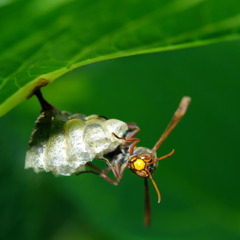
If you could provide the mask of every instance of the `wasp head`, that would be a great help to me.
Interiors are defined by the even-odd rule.
[[[154,155],[147,153],[145,154],[138,154],[134,156],[131,157],[129,161],[129,166],[131,170],[132,171],[139,176],[145,178],[149,177],[149,173],[153,173],[156,168],[157,165],[156,158]]]
[[[137,175],[143,178],[150,178],[153,184],[158,196],[158,202],[160,202],[161,198],[160,192],[152,176],[152,174],[155,170],[159,161],[168,157],[169,157],[174,154],[175,151],[173,149],[170,153],[159,158],[156,157],[156,153],[154,151],[144,148],[135,148],[137,149],[133,152],[138,154],[136,154],[130,157],[128,162],[130,170],[133,172]]]

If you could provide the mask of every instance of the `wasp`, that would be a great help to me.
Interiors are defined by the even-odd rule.
[[[115,119],[108,119],[105,117],[94,115],[86,116],[82,114],[72,114],[68,112],[60,111],[47,102],[43,97],[39,88],[35,93],[42,107],[42,111],[36,122],[29,144],[26,156],[25,168],[33,168],[35,172],[44,171],[50,171],[57,175],[61,175],[68,176],[73,174],[78,175],[84,173],[93,173],[98,175],[107,181],[118,186],[126,168],[128,168],[139,177],[144,178],[145,190],[145,225],[150,226],[150,207],[148,179],[150,179],[157,193],[158,203],[160,203],[161,199],[160,191],[155,181],[152,176],[156,169],[159,161],[167,158],[173,155],[175,150],[161,157],[157,157],[157,151],[162,144],[179,122],[187,111],[191,98],[189,97],[183,97],[169,124],[161,136],[152,149],[136,146],[141,141],[136,136],[140,129],[135,123],[128,123]],[[108,166],[104,169],[100,169],[91,163],[94,159],[104,160]],[[107,175],[111,170],[115,178],[113,180]],[[87,166],[91,170],[86,170]]]
[[[142,178],[144,178],[145,190],[145,225],[148,226],[150,225],[150,205],[149,194],[148,179],[150,179],[157,193],[158,203],[160,203],[161,199],[160,191],[152,175],[158,166],[158,162],[169,157],[173,155],[175,151],[174,149],[169,153],[161,157],[157,157],[157,151],[159,148],[179,122],[185,114],[189,105],[191,98],[186,96],[182,98],[182,99],[170,122],[165,130],[161,136],[152,149],[150,149],[143,147],[137,147],[137,145],[140,141],[140,139],[136,138],[136,134],[141,130],[136,124],[132,123],[128,123],[128,129],[127,133],[125,137],[119,137],[115,132],[111,133],[118,139],[124,140],[124,143],[119,146],[116,150],[110,153],[102,158],[107,164],[108,168],[104,171],[95,167],[95,166],[88,162],[87,165],[97,171],[85,171],[90,172],[97,174],[109,182],[115,185],[119,184],[125,170],[128,166],[133,173]],[[107,174],[110,170],[113,172],[115,179],[113,180],[109,178]]]

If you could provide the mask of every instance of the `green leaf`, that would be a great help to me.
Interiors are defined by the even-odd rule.
[[[6,113],[20,102],[31,96],[34,90],[53,81],[68,72],[78,67],[88,64],[109,59],[139,54],[157,52],[202,45],[227,40],[239,39],[240,17],[239,11],[240,2],[236,0],[225,1],[221,0],[150,0],[146,1],[136,0],[129,0],[113,1],[107,0],[55,1],[23,0],[21,1],[3,1],[0,7],[1,37],[0,44],[0,117]]]

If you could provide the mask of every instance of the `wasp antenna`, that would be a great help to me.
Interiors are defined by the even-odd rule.
[[[175,153],[175,152],[174,148],[170,153],[165,155],[161,157],[156,159],[156,161],[159,161],[167,158],[171,156]]]
[[[152,175],[149,170],[145,169],[147,172],[150,178],[157,193],[158,198],[158,202],[159,204],[161,200],[161,196],[160,191],[157,185],[152,176]]]
[[[174,114],[172,118],[172,119],[167,127],[163,133],[160,138],[155,145],[152,150],[154,152],[158,151],[157,150],[168,136],[172,130],[173,130],[184,115],[186,112],[188,108],[189,104],[191,100],[191,98],[186,96],[182,98],[178,108]]]

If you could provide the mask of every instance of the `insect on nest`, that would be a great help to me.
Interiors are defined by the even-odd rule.
[[[42,107],[42,112],[37,120],[29,143],[29,147],[26,157],[25,168],[33,168],[36,172],[43,171],[51,171],[57,175],[66,175],[88,173],[93,173],[98,175],[114,185],[118,185],[126,168],[130,168],[131,171],[140,177],[144,178],[145,190],[145,225],[150,226],[150,203],[149,196],[148,179],[150,179],[156,191],[159,204],[161,200],[161,195],[158,187],[152,176],[157,167],[159,161],[169,157],[173,155],[175,151],[173,150],[169,153],[161,157],[157,157],[157,151],[162,144],[184,115],[191,101],[190,97],[183,97],[169,124],[161,136],[152,149],[136,146],[141,141],[134,136],[141,130],[135,123],[125,123],[116,119],[108,119],[104,117],[96,115],[86,116],[82,114],[73,114],[66,112],[62,112],[48,103],[42,96],[39,89],[36,94]],[[91,163],[95,158],[106,162],[108,168],[101,170]],[[114,180],[108,177],[109,170],[114,173]]]

